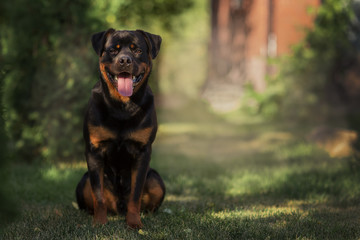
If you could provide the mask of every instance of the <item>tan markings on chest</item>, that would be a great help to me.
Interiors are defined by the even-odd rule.
[[[147,144],[150,138],[153,128],[154,127],[147,127],[149,128],[144,128],[130,133],[129,137],[130,139],[141,143],[145,145],[146,144]]]
[[[90,124],[88,125],[90,140],[91,144],[95,147],[98,148],[101,142],[107,140],[115,139],[116,137],[116,133],[108,129],[101,126],[94,126]]]

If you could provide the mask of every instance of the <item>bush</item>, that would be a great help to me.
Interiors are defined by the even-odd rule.
[[[300,43],[294,46],[292,50],[292,55],[273,60],[269,63],[274,65],[279,71],[276,75],[268,77],[268,88],[265,93],[257,93],[253,91],[249,91],[247,96],[255,101],[255,110],[269,117],[281,117],[304,120],[309,119],[314,120],[314,118],[321,116],[327,116],[334,113],[334,105],[344,106],[340,98],[343,90],[339,85],[338,80],[343,73],[356,61],[359,45],[360,36],[359,32],[358,23],[353,10],[355,5],[349,0],[326,0],[319,8],[316,12],[316,20],[315,25],[311,30],[307,30],[306,38]]]
[[[37,159],[47,159],[52,162],[58,160],[64,160],[80,158],[83,152],[82,135],[82,125],[83,117],[91,89],[97,80],[97,58],[91,47],[90,38],[93,33],[105,30],[110,27],[119,28],[145,28],[149,31],[157,29],[170,29],[172,18],[191,6],[190,0],[175,2],[175,0],[150,2],[145,0],[137,1],[126,0],[104,1],[76,0],[72,1],[64,0],[57,1],[39,0],[28,1],[22,0],[0,2],[1,55],[2,59],[0,67],[4,82],[4,102],[6,109],[6,127],[11,137],[11,142],[10,146],[20,159],[30,161]]]

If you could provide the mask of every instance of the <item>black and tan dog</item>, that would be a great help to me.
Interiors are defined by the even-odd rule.
[[[77,201],[80,209],[84,209],[94,214],[94,224],[103,224],[107,222],[107,211],[119,214],[126,214],[126,222],[132,228],[141,228],[140,210],[154,212],[162,203],[165,193],[165,185],[157,172],[149,167],[153,142],[157,131],[157,120],[154,105],[154,98],[151,90],[147,83],[152,66],[152,61],[158,54],[162,40],[160,36],[148,33],[141,30],[131,31],[116,31],[110,28],[109,30],[92,35],[92,45],[99,57],[100,81],[93,87],[86,114],[84,124],[85,154],[88,166],[88,170],[79,183],[76,190]]]

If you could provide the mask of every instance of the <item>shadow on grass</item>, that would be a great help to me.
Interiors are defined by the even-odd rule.
[[[349,168],[346,167],[335,170],[329,170],[325,168],[292,173],[287,175],[280,181],[275,181],[275,184],[261,191],[242,195],[235,197],[241,204],[250,205],[255,202],[267,205],[286,204],[290,201],[301,201],[313,204],[324,204],[335,207],[351,207],[353,206],[360,207],[360,185],[358,184],[360,181],[360,174],[352,171]]]
[[[360,174],[350,169],[346,166],[331,170],[326,168],[296,171],[296,170],[284,173],[284,176],[280,175],[258,172],[253,174],[253,179],[248,179],[252,173],[244,171],[244,180],[241,173],[237,173],[235,177],[231,176],[225,176],[229,173],[219,165],[213,163],[206,166],[205,174],[198,170],[198,175],[194,174],[195,170],[182,175],[172,176],[165,175],[169,193],[178,196],[192,196],[205,201],[214,201],[218,202],[218,206],[222,206],[218,210],[241,207],[249,207],[260,204],[266,206],[285,205],[292,201],[300,201],[315,205],[318,204],[324,204],[335,207],[360,207]],[[216,172],[216,174],[212,174],[209,168]],[[237,187],[241,189],[238,192],[234,191]],[[234,185],[233,181],[237,181]]]
[[[50,166],[46,167],[34,164],[35,165],[22,164],[18,164],[11,167],[10,179],[8,187],[14,196],[22,203],[37,204],[45,204],[49,203],[54,204],[63,204],[65,203],[71,205],[71,201],[75,201],[75,188],[77,183],[85,172],[85,168],[81,167],[62,167]]]
[[[186,219],[183,227],[187,233],[187,238],[191,239],[197,236],[201,239],[251,239],[296,239],[300,238],[319,239],[358,239],[360,235],[359,221],[360,207],[360,188],[357,184],[360,180],[360,175],[346,167],[333,170],[321,169],[290,173],[280,180],[264,188],[233,196],[228,193],[227,181],[221,181],[221,176],[214,176],[214,179],[208,178],[194,178],[188,175],[180,179],[187,180],[186,187],[170,190],[170,195],[164,207],[172,210],[175,218]],[[204,228],[204,232],[198,230]]]
[[[241,211],[233,213],[227,212],[219,212],[211,215],[204,224],[208,225],[208,229],[218,228],[220,226],[225,226],[223,230],[224,239],[297,239],[301,238],[316,239],[355,239],[359,237],[360,231],[358,227],[358,222],[354,218],[354,213],[350,213],[351,210],[343,211],[329,211],[329,209],[315,210],[306,213],[295,211],[282,210],[276,209],[277,210],[253,211]],[[214,235],[217,233],[214,230]]]

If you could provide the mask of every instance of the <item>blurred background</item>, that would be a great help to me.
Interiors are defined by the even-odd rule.
[[[228,123],[241,125],[244,118],[249,122],[260,121],[294,126],[313,131],[308,138],[325,146],[328,140],[321,137],[345,134],[345,142],[354,146],[357,142],[357,134],[360,129],[360,24],[360,0],[185,0],[180,1],[172,0],[57,0],[14,0],[0,2],[0,70],[2,115],[0,152],[2,164],[6,162],[21,162],[43,164],[56,164],[66,162],[84,162],[82,132],[83,117],[91,89],[98,79],[97,57],[91,46],[90,39],[93,34],[110,28],[131,30],[140,29],[162,36],[163,40],[160,53],[156,60],[150,82],[156,96],[160,124],[158,145],[163,135],[189,133],[199,125],[214,122],[219,123],[215,129],[210,126],[204,131],[218,133],[227,132],[233,137],[238,129],[230,128]],[[201,156],[210,147],[223,148],[220,142],[212,142],[209,146],[208,135],[202,133],[197,142],[202,142],[202,147],[197,145],[193,156]],[[237,147],[228,148],[232,143],[227,142],[224,146],[229,151],[218,153],[223,157],[234,152]],[[169,150],[180,149],[185,152],[190,150],[177,142]]]
[[[7,145],[18,160],[31,162],[35,159],[52,162],[78,159],[82,158],[83,147],[81,130],[84,112],[91,88],[98,79],[97,58],[91,47],[90,38],[92,34],[112,27],[118,29],[142,29],[162,36],[163,40],[160,55],[155,61],[151,82],[159,107],[170,108],[179,107],[189,101],[204,102],[216,112],[227,112],[245,108],[251,113],[260,114],[270,118],[283,117],[306,121],[336,121],[345,120],[349,127],[356,129],[359,125],[358,104],[360,95],[359,44],[359,25],[356,13],[360,2],[347,0],[335,1],[305,0],[293,2],[282,0],[257,1],[241,0],[186,0],[179,2],[170,0],[146,1],[105,1],[87,0],[54,2],[45,0],[28,1],[17,0],[1,2],[1,64],[2,98],[6,120],[5,128],[10,138]]]

